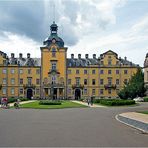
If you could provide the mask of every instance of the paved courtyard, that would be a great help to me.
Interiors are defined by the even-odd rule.
[[[0,109],[0,146],[10,146],[17,147],[26,146],[28,147],[33,146],[37,147],[38,146],[42,147],[45,146],[61,146],[66,147],[75,146],[75,147],[79,146],[83,147],[88,146],[92,147],[95,146],[100,146],[119,147],[121,146],[128,147],[132,146],[137,147],[141,147],[148,146],[148,135],[144,134],[137,130],[127,126],[119,122],[115,119],[115,115],[123,112],[148,109],[148,103],[140,106],[132,107],[126,107],[94,108],[85,108],[63,109],[51,109],[47,110],[29,109],[23,109],[17,110],[13,109],[5,110]]]

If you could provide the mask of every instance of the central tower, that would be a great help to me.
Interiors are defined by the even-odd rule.
[[[66,76],[66,69],[67,49],[68,48],[64,47],[64,41],[57,35],[58,28],[57,23],[56,25],[54,21],[53,23],[50,27],[50,31],[51,31],[50,35],[43,43],[44,47],[40,47],[41,51],[41,96],[42,98],[51,99],[63,99],[67,97],[66,94],[66,87],[67,89],[66,81],[67,83]]]

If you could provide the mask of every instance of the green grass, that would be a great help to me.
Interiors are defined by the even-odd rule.
[[[39,105],[39,101],[34,101],[36,102],[28,103],[20,105],[20,108],[25,108],[40,109],[55,109],[70,108],[77,108],[88,107],[77,103],[76,103],[69,101],[62,101],[62,104],[60,105]]]
[[[141,111],[137,113],[148,114],[148,111]]]

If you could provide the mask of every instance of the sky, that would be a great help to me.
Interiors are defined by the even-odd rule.
[[[35,0],[17,1],[19,0],[11,1],[6,0],[4,1],[0,1],[0,51],[6,52],[9,57],[11,53],[15,53],[15,56],[18,57],[19,53],[23,53],[23,56],[26,57],[27,53],[31,53],[31,57],[41,57],[40,47],[43,46],[43,42],[50,34],[50,26],[54,20],[58,26],[58,35],[64,40],[66,48],[68,46],[68,58],[73,52],[77,58],[79,53],[85,58],[85,54],[89,54],[89,57],[92,57],[92,54],[96,54],[98,56],[106,51],[111,50],[117,53],[119,57],[123,58],[126,56],[128,60],[143,67],[145,57],[148,52],[148,0]]]

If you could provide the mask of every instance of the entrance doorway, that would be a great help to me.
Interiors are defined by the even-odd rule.
[[[27,89],[27,98],[30,99],[32,98],[33,94],[33,93],[32,89]]]
[[[54,88],[53,91],[53,99],[56,100],[57,98],[57,88]]]
[[[77,100],[81,98],[81,90],[80,89],[76,89],[75,92],[75,100]]]

